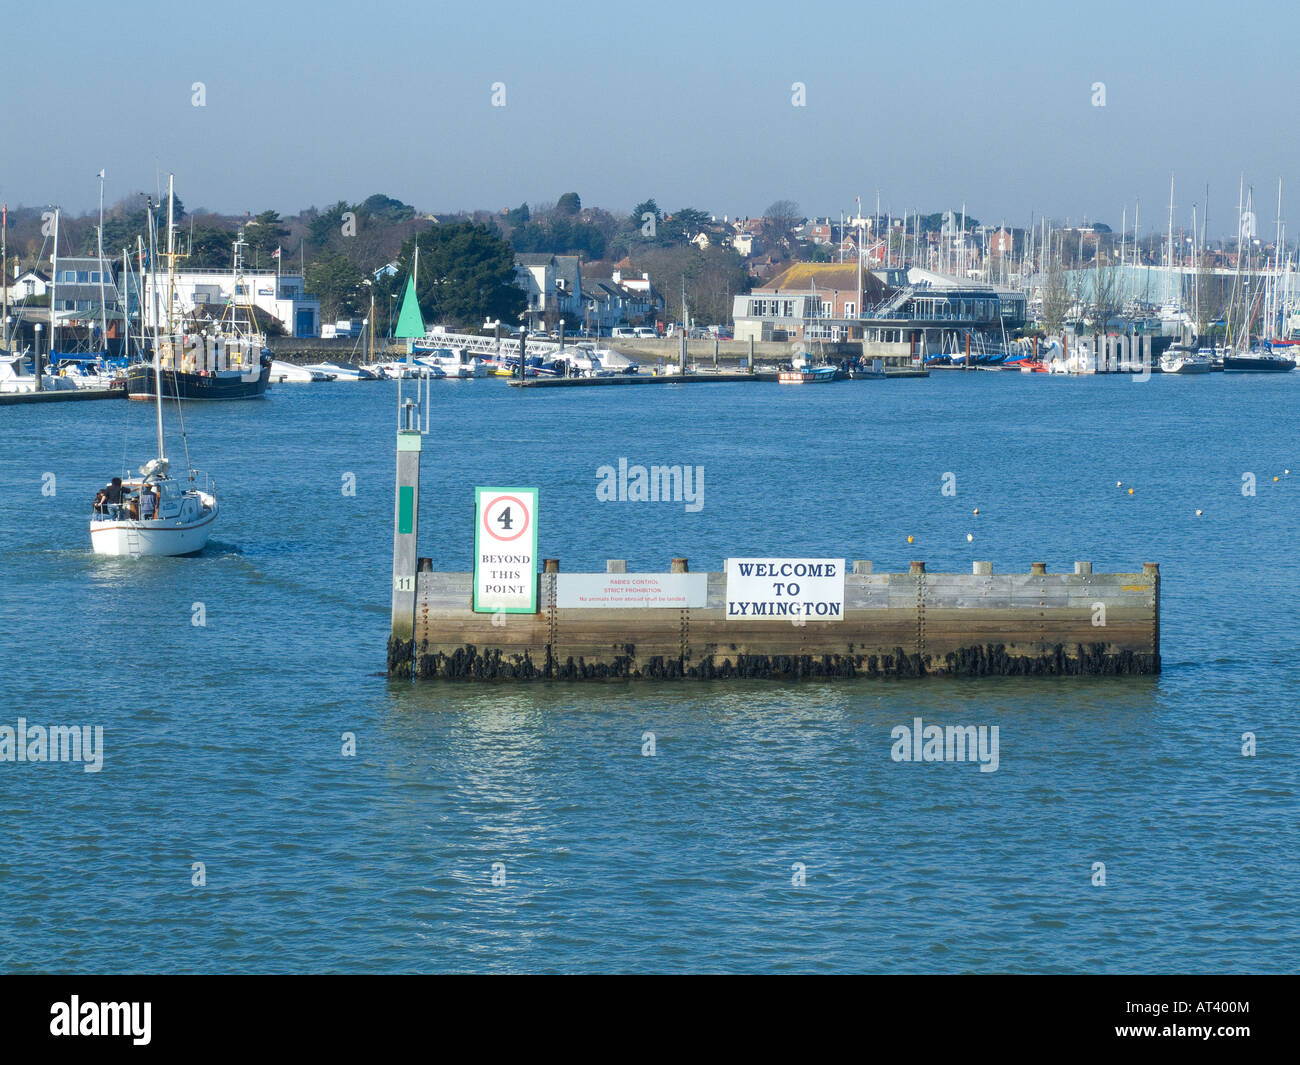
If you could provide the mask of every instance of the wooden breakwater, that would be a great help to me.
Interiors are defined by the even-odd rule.
[[[470,573],[434,572],[428,560],[420,560],[414,587],[414,622],[409,640],[394,634],[389,647],[388,673],[420,679],[462,680],[888,677],[1153,674],[1159,672],[1159,565],[1148,562],[1139,572],[1095,574],[1088,563],[1076,563],[1074,573],[1047,573],[1045,565],[1034,563],[1030,573],[993,573],[991,563],[977,561],[971,574],[932,574],[918,561],[905,573],[875,573],[870,563],[857,561],[846,576],[843,617],[833,621],[778,618],[728,619],[726,573],[708,572],[706,605],[696,608],[565,608],[557,605],[558,566],[539,574],[539,611],[529,615],[473,613]]]
[[[1045,563],[1032,563],[1029,573],[994,573],[992,562],[974,562],[971,574],[932,573],[918,560],[906,572],[876,573],[871,562],[839,559],[729,559],[726,572],[690,573],[687,559],[673,559],[668,573],[628,574],[624,560],[609,560],[604,573],[561,574],[559,560],[545,559],[538,573],[536,488],[477,488],[472,532],[477,572],[434,572],[430,559],[417,557],[422,437],[419,404],[400,403],[404,427],[397,432],[392,601],[387,667],[390,677],[476,681],[877,677],[1154,674],[1160,671],[1160,580],[1158,563],[1145,563],[1139,571],[1096,574],[1090,562],[1076,562],[1072,573],[1048,573]],[[424,424],[431,418],[426,381]]]

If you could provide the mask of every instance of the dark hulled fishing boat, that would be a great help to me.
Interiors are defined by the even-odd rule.
[[[208,365],[203,365],[192,355],[183,355],[178,368],[166,344],[161,349],[161,373],[156,376],[150,363],[136,363],[129,367],[127,373],[127,391],[129,398],[141,400],[152,399],[156,394],[155,381],[160,379],[164,399],[177,399],[189,401],[211,401],[248,399],[263,396],[269,384],[272,359],[269,351],[262,350],[254,357],[251,352],[242,353],[236,364],[219,357],[203,360]],[[210,348],[210,343],[201,338],[193,338],[196,347]]]

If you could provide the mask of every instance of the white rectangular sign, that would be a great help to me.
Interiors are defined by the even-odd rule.
[[[726,560],[726,620],[754,619],[839,621],[843,616],[845,559],[799,558],[742,558]]]
[[[480,487],[475,489],[475,546],[473,608],[474,612],[537,613],[537,488],[496,488]]]
[[[708,574],[704,573],[610,573],[572,574],[559,573],[557,577],[556,604],[559,608],[700,608],[706,606]]]

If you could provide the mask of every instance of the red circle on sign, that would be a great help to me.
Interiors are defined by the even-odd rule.
[[[526,532],[530,524],[530,514],[528,509],[518,497],[508,496],[494,497],[484,509],[483,514],[483,525],[489,536],[499,541],[506,542],[516,540]],[[509,536],[501,536],[488,524],[491,509],[500,502],[511,502],[517,505],[524,516],[524,523],[518,532]]]

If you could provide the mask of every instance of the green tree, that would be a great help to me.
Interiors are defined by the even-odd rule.
[[[390,225],[407,221],[416,215],[415,208],[385,194],[373,194],[356,207],[356,211],[383,225]]]
[[[692,240],[697,234],[711,226],[711,216],[705,211],[685,207],[663,219],[659,226],[659,244],[684,244]]]
[[[579,214],[582,207],[579,195],[575,192],[569,192],[562,195],[559,199],[556,204],[555,210],[557,214],[571,216],[575,216]]]
[[[345,255],[340,252],[325,252],[315,258],[306,271],[306,288],[320,299],[322,321],[332,321],[369,311],[369,297],[364,291],[362,271]]]
[[[342,199],[324,211],[317,214],[309,224],[309,242],[317,248],[329,246],[335,237],[340,236],[343,224],[343,214],[350,212],[356,213],[357,207],[343,200]]]
[[[288,229],[283,226],[281,218],[277,212],[268,210],[260,213],[244,225],[245,239],[248,245],[247,254],[250,265],[255,263],[262,268],[267,268],[273,263],[272,254],[288,234]]]
[[[418,288],[424,320],[456,325],[477,325],[487,318],[514,322],[526,306],[526,296],[515,283],[514,250],[511,244],[494,235],[486,226],[469,222],[435,225],[414,239],[420,250]],[[413,248],[410,242],[403,248],[403,261],[409,265]]]

